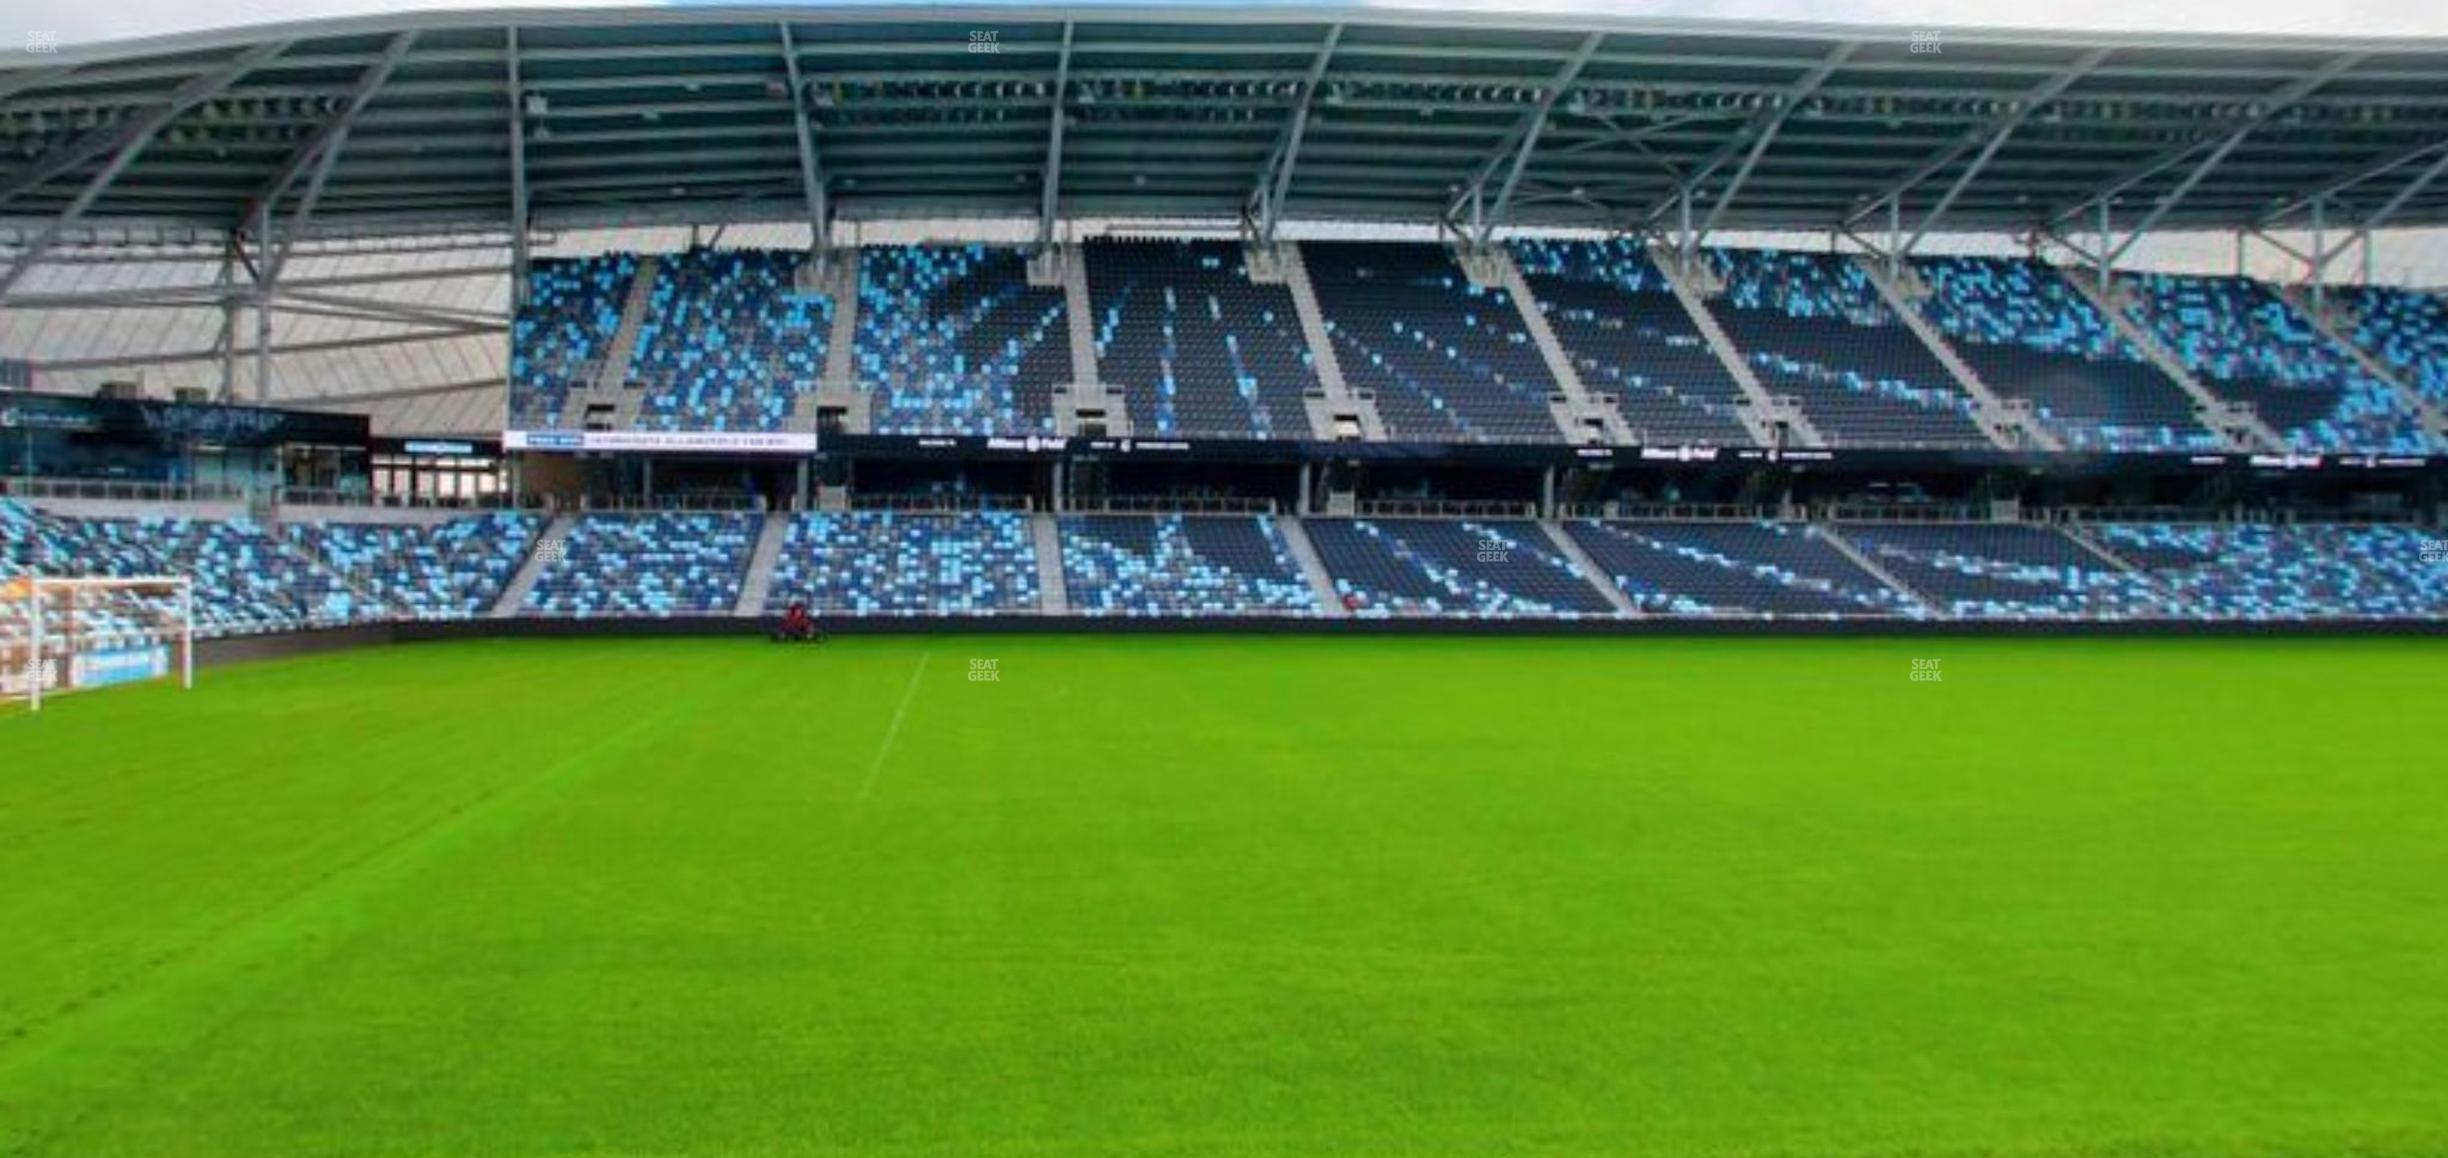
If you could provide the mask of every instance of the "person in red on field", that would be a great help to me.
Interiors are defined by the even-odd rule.
[[[786,609],[774,639],[781,642],[808,642],[820,639],[820,631],[805,601],[793,601]]]

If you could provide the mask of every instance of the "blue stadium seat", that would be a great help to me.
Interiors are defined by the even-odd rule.
[[[771,431],[783,429],[798,399],[817,390],[825,365],[835,303],[827,295],[798,293],[794,285],[805,255],[799,252],[697,249],[659,259],[647,314],[641,325],[628,370],[630,384],[646,390],[637,414],[640,428],[697,431]]]
[[[1611,616],[1614,607],[1553,547],[1536,523],[1521,520],[1305,519],[1304,527],[1340,596],[1356,602],[1355,614],[1365,617],[1430,616],[1486,618]]]
[[[1014,248],[971,245],[876,247],[862,250],[855,362],[859,385],[875,392],[870,428],[879,434],[1054,434],[1052,391],[1072,377],[1063,289],[1029,285],[1024,252]]]
[[[2332,291],[2342,295],[2354,321],[2351,337],[2432,403],[2448,407],[2448,298],[2439,293],[2388,287],[2349,287]]]
[[[540,515],[499,512],[457,517],[430,523],[319,521],[290,522],[282,528],[292,547],[358,588],[395,606],[403,616],[431,620],[463,619],[486,614],[498,600],[545,522]]]
[[[1499,288],[1473,286],[1448,250],[1438,245],[1308,241],[1300,249],[1343,375],[1353,389],[1374,391],[1377,410],[1394,440],[1445,442],[1556,442],[1562,439],[1547,401],[1558,389],[1509,295]]]
[[[1974,420],[1975,404],[1913,331],[1889,311],[1868,276],[1849,259],[1831,254],[1769,250],[1709,249],[1707,253],[1725,290],[1707,306],[1770,394],[1797,396],[1810,423],[1835,447],[1986,448],[1992,445]]]
[[[2029,400],[2040,423],[2070,449],[2118,451],[2219,450],[2222,440],[2194,417],[2194,401],[2118,331],[2112,322],[2050,265],[2027,259],[1943,257],[1915,259],[1914,267],[1931,292],[1918,306],[1987,385],[2002,397]]]
[[[2440,618],[2448,615],[2448,570],[2436,553],[2442,536],[2439,531],[2407,526],[2164,524],[2110,524],[2093,529],[2104,546],[2143,570],[2168,596],[2177,614],[2208,619],[2279,620],[2345,618]]]
[[[2268,425],[2282,434],[2292,449],[2305,452],[2423,453],[2428,447],[2416,415],[2388,385],[2373,378],[2269,287],[2245,279],[2144,273],[2121,279],[2131,292],[2127,312],[2158,335],[2206,389],[2230,401],[2250,403]]]
[[[530,428],[552,428],[576,425],[566,410],[570,393],[592,385],[616,336],[638,262],[634,254],[618,253],[575,259],[539,259],[530,266],[527,302],[512,323],[509,408],[514,425]]]
[[[1566,531],[1639,610],[1649,615],[1718,618],[1780,618],[1921,617],[1921,607],[1855,564],[1811,526],[1770,522],[1578,522],[1565,523]]]
[[[1040,608],[1036,554],[1029,516],[1020,513],[908,514],[893,512],[805,513],[792,518],[767,597],[767,611],[777,612],[800,601],[821,612],[862,616],[958,615],[977,616],[1034,612]]]
[[[1288,287],[1251,282],[1240,243],[1203,240],[1096,240],[1084,245],[1087,277],[1095,305],[1095,337],[1101,381],[1121,387],[1136,435],[1305,439],[1311,435],[1303,396],[1319,382]]]
[[[687,512],[647,514],[587,514],[574,520],[561,544],[561,558],[545,563],[523,606],[528,614],[558,617],[664,617],[730,613],[735,609],[762,520],[757,515]]]
[[[305,629],[389,618],[393,609],[379,598],[351,588],[340,576],[293,551],[251,518],[199,519],[181,517],[93,518],[47,513],[0,501],[0,553],[15,571],[58,576],[109,577],[185,577],[194,581],[196,634],[207,637]]]
[[[1066,516],[1060,521],[1068,602],[1072,612],[1089,615],[1160,616],[1314,615],[1319,611],[1316,595],[1300,572],[1276,523],[1270,516],[1095,516]]]
[[[1620,411],[1644,442],[1746,447],[1753,441],[1736,414],[1744,395],[1639,241],[1612,239],[1601,242],[1520,240],[1510,246],[1537,303],[1589,389],[1617,394]]]
[[[2058,531],[2046,527],[2016,523],[1846,525],[1840,532],[1883,570],[1935,602],[1951,617],[1991,620],[2124,618],[2165,613],[2166,600],[2150,583],[2107,562]]]

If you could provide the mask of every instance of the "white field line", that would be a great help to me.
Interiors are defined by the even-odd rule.
[[[889,724],[887,732],[872,760],[857,795],[861,800],[870,798],[883,766],[901,727],[926,665],[931,656],[931,651],[923,652],[912,673]]]

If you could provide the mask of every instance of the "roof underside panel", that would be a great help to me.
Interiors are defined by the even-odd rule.
[[[284,237],[509,227],[522,187],[538,228],[682,220],[807,220],[813,205],[840,219],[1023,214],[1237,217],[1270,208],[1279,216],[1638,230],[1673,224],[1685,200],[1713,227],[1833,229],[1875,220],[1940,231],[2096,230],[2103,205],[2114,227],[2227,228],[2383,219],[2397,225],[2448,222],[2448,180],[2425,180],[2448,149],[2448,44],[2283,38],[2103,36],[1553,17],[1477,17],[1357,9],[1008,9],[696,9],[406,13],[101,46],[0,67],[0,241],[68,240],[115,226],[248,232],[263,208]]]

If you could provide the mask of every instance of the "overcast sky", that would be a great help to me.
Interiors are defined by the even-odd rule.
[[[1365,6],[1519,11],[1543,10],[1874,23],[1933,28],[2010,25],[2055,28],[2448,36],[2448,0],[2028,0],[2012,5],[1989,0],[1513,0],[1374,0]],[[24,33],[53,32],[63,44],[130,38],[206,28],[418,8],[564,6],[581,0],[516,0],[511,4],[429,0],[7,0],[0,4],[9,50],[17,49]],[[1236,7],[1264,6],[1278,0],[1235,0]]]

